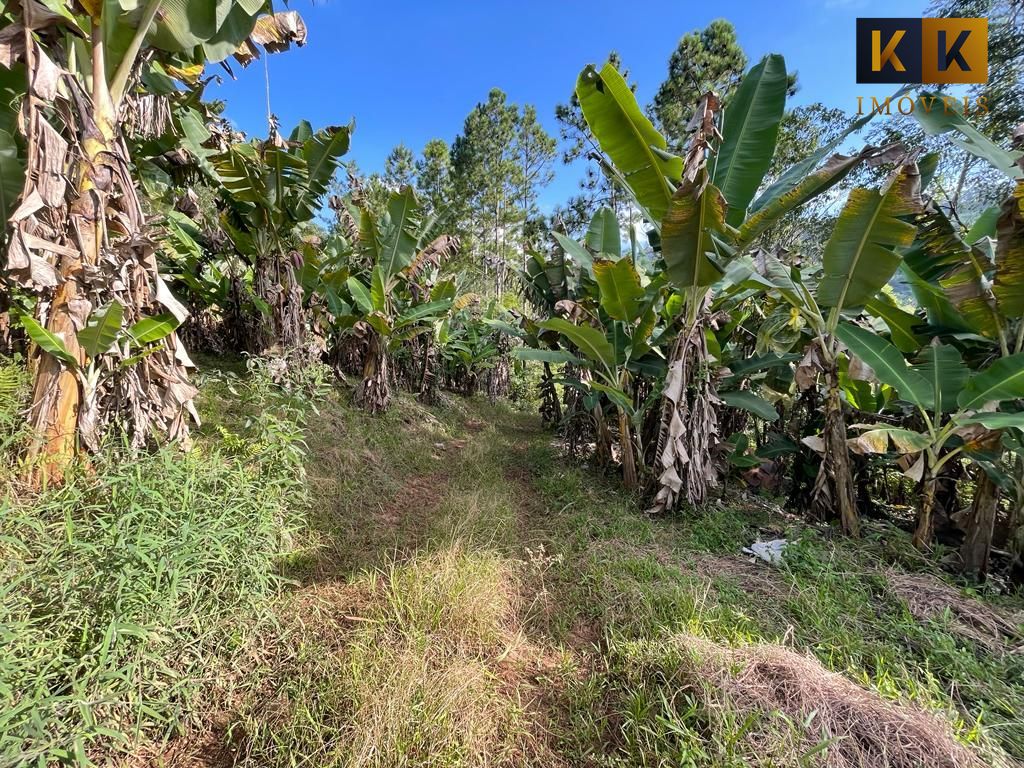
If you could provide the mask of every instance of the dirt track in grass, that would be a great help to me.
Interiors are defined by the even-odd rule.
[[[948,695],[949,683],[910,668],[904,672],[908,693],[878,686],[866,659],[891,642],[880,627],[858,625],[899,610],[900,594],[872,586],[844,620],[848,638],[828,624],[827,606],[862,595],[830,594],[824,577],[771,568],[736,554],[745,537],[786,524],[778,518],[731,527],[715,520],[650,520],[609,479],[564,463],[534,416],[477,402],[429,411],[403,400],[385,425],[356,414],[333,414],[310,440],[309,478],[314,504],[307,548],[294,564],[297,586],[281,598],[276,622],[258,648],[246,650],[224,706],[168,746],[134,760],[148,765],[573,766],[623,765],[798,766],[1016,765],[985,730],[972,729],[976,702]],[[851,579],[886,579],[881,565]],[[978,653],[1009,652],[984,637]],[[887,621],[939,621],[921,614]],[[1013,619],[991,620],[1012,634]],[[729,513],[754,515],[761,503]],[[988,608],[971,599],[971,615]],[[888,729],[864,728],[883,719]],[[822,597],[807,597],[815,583]]]

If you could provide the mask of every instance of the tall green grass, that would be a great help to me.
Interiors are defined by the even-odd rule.
[[[81,764],[146,738],[168,736],[181,729],[196,691],[213,677],[230,674],[231,657],[281,584],[281,555],[288,551],[305,506],[298,410],[275,399],[270,387],[237,381],[231,387],[261,419],[232,432],[221,428],[186,453],[170,447],[135,456],[113,445],[71,472],[63,485],[30,492],[18,486],[11,461],[3,463],[4,498],[0,503],[0,766],[65,762]],[[6,436],[15,434],[17,398],[5,396],[0,422]]]

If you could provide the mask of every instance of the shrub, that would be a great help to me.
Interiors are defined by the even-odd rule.
[[[134,456],[112,445],[70,472],[64,485],[30,493],[6,493],[0,509],[0,766],[61,760],[85,761],[89,755],[132,743],[141,735],[162,736],[176,731],[190,699],[203,682],[224,669],[244,630],[280,585],[280,560],[303,513],[304,493],[300,440],[294,412],[279,406],[271,390],[258,381],[242,385],[238,393],[257,416],[241,434],[222,432],[220,440],[205,440],[186,453],[170,447]]]

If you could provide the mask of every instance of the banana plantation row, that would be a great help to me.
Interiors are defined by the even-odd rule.
[[[6,6],[0,31],[0,205],[5,221],[4,346],[31,350],[33,445],[26,472],[58,481],[72,456],[123,433],[136,451],[154,441],[185,440],[195,415],[187,349],[241,350],[278,357],[286,368],[329,363],[341,379],[355,378],[353,402],[375,413],[386,410],[397,385],[430,402],[441,386],[467,394],[507,395],[513,368],[540,367],[541,414],[574,453],[592,450],[595,463],[620,471],[625,488],[647,494],[652,512],[699,508],[730,473],[790,497],[792,506],[858,536],[863,514],[902,516],[918,548],[930,550],[937,536],[958,543],[962,571],[984,576],[995,546],[1019,560],[1024,543],[1024,162],[1019,151],[994,144],[959,113],[941,106],[913,113],[926,133],[993,166],[1014,190],[1004,204],[970,220],[929,194],[939,157],[902,143],[851,149],[870,114],[769,181],[791,78],[781,55],[766,56],[724,101],[714,91],[680,108],[692,115],[683,156],[672,154],[613,63],[581,72],[575,93],[607,179],[646,223],[644,240],[610,208],[598,209],[581,239],[556,230],[547,244],[522,254],[521,301],[480,295],[455,266],[460,243],[445,212],[422,204],[408,186],[392,192],[385,206],[371,205],[357,183],[343,195],[327,195],[353,134],[353,125],[314,129],[307,123],[258,141],[236,133],[203,94],[205,65],[251,60],[305,42],[305,26],[295,11],[270,14],[263,0],[173,4],[48,0]],[[819,263],[778,245],[775,235],[812,200],[823,201],[834,222]],[[902,304],[887,286],[897,274],[911,288],[914,302]],[[837,194],[854,175],[872,183]],[[332,226],[315,224],[328,201]]]

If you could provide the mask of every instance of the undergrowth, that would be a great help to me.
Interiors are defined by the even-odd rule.
[[[559,447],[530,414],[476,400],[452,399],[429,409],[402,395],[383,418],[359,413],[315,371],[301,375],[239,368],[203,380],[206,423],[196,448],[184,455],[160,451],[126,463],[118,450],[106,452],[64,488],[11,495],[2,512],[19,527],[2,540],[9,642],[1,650],[4,755],[75,760],[73,744],[97,759],[144,736],[148,763],[172,765],[217,761],[254,766],[734,766],[846,768],[853,766],[1011,766],[1024,757],[1024,663],[1021,659],[1019,599],[992,600],[960,588],[914,556],[903,533],[874,525],[858,543],[785,514],[772,500],[733,490],[704,510],[652,519],[608,477],[560,459]],[[790,541],[780,566],[748,561],[739,550],[760,537]],[[11,429],[0,410],[3,439],[19,439]]]
[[[25,395],[3,397],[0,426],[5,436],[4,497],[0,507],[0,765],[87,763],[93,758],[132,748],[141,739],[175,734],[193,717],[196,694],[209,688],[210,680],[232,675],[231,660],[282,585],[280,557],[291,549],[293,536],[302,523],[305,502],[300,406],[276,396],[258,374],[229,385],[259,419],[231,430],[223,427],[185,453],[170,447],[136,455],[114,444],[70,471],[63,485],[33,489],[20,483],[21,468],[11,458],[25,435],[12,431]]]

